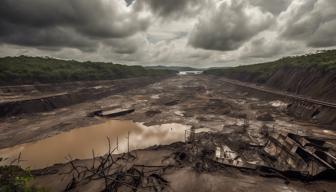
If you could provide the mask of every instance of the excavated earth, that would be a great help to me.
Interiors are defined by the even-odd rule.
[[[196,131],[224,135],[226,141],[230,142],[231,146],[244,147],[240,144],[241,138],[247,138],[250,143],[258,143],[260,130],[266,127],[277,132],[292,133],[321,139],[325,141],[335,142],[336,134],[330,126],[315,124],[309,121],[300,120],[288,114],[287,107],[288,103],[283,102],[280,98],[264,96],[263,94],[252,93],[213,77],[200,75],[186,75],[157,80],[154,84],[137,86],[136,82],[128,83],[131,87],[102,96],[85,100],[75,104],[56,107],[44,112],[34,111],[28,111],[22,114],[18,113],[11,113],[1,117],[0,130],[0,147],[5,148],[24,143],[36,141],[74,129],[102,123],[112,120],[131,120],[149,126],[175,123],[193,127]],[[121,179],[124,183],[113,186],[116,191],[178,191],[314,191],[318,192],[335,190],[336,184],[335,180],[319,180],[305,181],[295,178],[289,178],[275,174],[267,174],[256,171],[204,162],[203,156],[195,156],[189,153],[189,144],[178,142],[170,145],[153,147],[131,151],[132,158],[120,158],[116,161],[120,155],[107,156],[108,160],[104,161],[104,158],[96,158],[85,160],[75,160],[71,163],[59,164],[42,169],[33,171],[35,178],[31,184],[45,187],[53,191],[64,191],[67,187],[68,191],[103,191],[107,189],[107,180],[113,184]],[[116,117],[101,117],[93,116],[92,113],[113,106],[134,109],[134,112]],[[96,175],[88,180],[81,174],[84,168],[93,165]],[[100,175],[98,170],[99,163],[111,162],[111,167]],[[132,179],[126,179],[124,175],[135,175],[140,173],[140,180]],[[147,187],[142,188],[145,179]],[[107,178],[106,174],[110,174],[112,178]],[[157,167],[154,171],[149,168]],[[255,154],[251,151],[251,157]]]

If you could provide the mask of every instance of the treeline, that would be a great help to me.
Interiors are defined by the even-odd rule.
[[[271,62],[249,65],[240,66],[236,67],[220,68],[207,69],[204,73],[214,75],[231,77],[247,75],[245,76],[252,76],[257,79],[258,83],[262,83],[266,81],[276,72],[281,68],[291,68],[296,69],[301,68],[305,69],[309,68],[313,68],[318,70],[327,72],[328,71],[336,70],[336,50],[327,50],[325,51],[321,51],[317,53],[313,54],[303,55],[299,56],[287,57]]]
[[[147,76],[157,76],[175,74],[177,71],[170,70],[148,69],[141,66],[129,66],[117,64],[101,62],[82,62],[71,60],[63,60],[51,58],[37,57],[20,56],[18,57],[8,57],[0,58],[0,84],[4,85],[13,84],[49,83],[65,82],[72,81],[102,80],[109,80],[134,77]]]
[[[190,67],[178,66],[163,66],[157,65],[159,66],[149,66],[145,68],[154,69],[163,69],[167,70],[182,71],[203,71],[204,69]]]

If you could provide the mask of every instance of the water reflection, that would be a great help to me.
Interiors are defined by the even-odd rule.
[[[118,150],[114,153],[120,153],[128,151],[128,142],[127,137],[130,132],[130,150],[138,149],[160,144],[169,144],[178,141],[184,141],[184,131],[189,128],[189,126],[173,123],[147,127],[140,123],[134,123],[130,121],[122,121],[112,120],[105,123],[77,129],[35,142],[20,145],[0,150],[0,157],[8,158],[7,163],[16,158],[21,152],[21,159],[23,160],[20,165],[24,167],[41,168],[58,163],[67,162],[66,158],[70,155],[74,158],[81,159],[92,158],[92,151],[93,149],[96,155],[104,155],[108,150],[107,136],[110,138],[112,148],[116,147],[118,142]]]

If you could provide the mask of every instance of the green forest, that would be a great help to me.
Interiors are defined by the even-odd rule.
[[[42,57],[37,57],[19,56],[17,57],[8,57],[0,58],[0,84],[19,84],[42,83],[52,83],[74,81],[101,80],[109,80],[134,77],[147,76],[156,76],[173,74],[177,71],[160,69],[148,69],[141,66],[131,66],[101,62],[93,62],[89,61],[85,62],[81,62],[73,60],[64,60]]]

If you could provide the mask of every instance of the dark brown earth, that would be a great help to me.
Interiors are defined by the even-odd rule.
[[[115,80],[95,81],[84,81],[55,84],[41,84],[33,85],[11,86],[4,86],[0,87],[0,117],[7,117],[26,113],[29,114],[39,112],[45,112],[79,103],[86,101],[95,100],[114,94],[136,88],[142,87],[165,78],[166,77],[139,77],[137,78]]]
[[[300,120],[288,114],[287,107],[288,103],[284,103],[280,98],[265,96],[243,90],[220,79],[202,75],[200,76],[177,76],[166,79],[147,86],[116,93],[103,98],[83,102],[65,107],[58,108],[48,112],[25,114],[2,118],[0,126],[0,144],[1,148],[38,140],[77,128],[108,121],[112,118],[93,117],[89,115],[94,111],[110,106],[120,106],[124,108],[134,108],[135,112],[112,119],[127,120],[132,120],[136,122],[142,122],[146,125],[158,125],[168,123],[177,123],[192,126],[197,130],[224,134],[228,140],[239,145],[239,135],[243,135],[251,142],[258,143],[260,130],[265,126],[275,131],[300,134],[307,136],[322,138],[324,140],[332,141],[336,139],[336,133],[330,130],[330,126],[320,125],[304,120]],[[168,146],[154,147],[147,149],[135,151],[137,159],[119,161],[125,168],[123,173],[138,164],[149,166],[164,166],[169,168],[159,174],[161,178],[167,181],[166,191],[317,191],[332,191],[336,186],[335,181],[311,181],[307,183],[297,179],[263,175],[253,171],[249,171],[227,166],[214,167],[214,169],[199,169],[198,161],[187,159],[176,158],[176,152],[186,151],[184,143],[179,143]],[[63,191],[72,179],[72,174],[60,174],[71,171],[73,165],[69,164],[62,164],[39,171],[35,171],[36,177],[32,184],[46,187],[54,191]],[[72,191],[100,191],[104,189],[104,180],[99,180],[87,183],[81,183]],[[92,165],[92,160],[75,160],[76,164]],[[243,126],[248,121],[248,128]]]
[[[260,84],[280,90],[290,92],[295,94],[308,96],[317,99],[327,101],[336,102],[336,70],[328,70],[314,66],[308,67],[303,67],[283,66],[278,69],[271,75],[265,79],[260,80],[260,73],[247,72],[247,71],[242,72],[238,72],[230,74],[227,77],[238,80],[248,82],[256,83]]]
[[[134,180],[134,172],[128,171],[133,169],[140,170],[144,173],[143,179],[147,180],[137,187],[135,191],[169,191],[202,192],[207,191],[212,192],[223,191],[228,192],[247,191],[258,192],[263,191],[290,192],[294,191],[301,192],[323,192],[321,191],[332,192],[336,184],[334,181],[324,181],[304,182],[296,180],[281,178],[271,174],[265,175],[254,171],[246,170],[241,170],[233,167],[207,163],[211,167],[204,168],[200,167],[200,161],[189,159],[193,157],[186,155],[185,157],[178,153],[184,145],[181,142],[167,146],[160,146],[142,150],[132,151],[131,156],[137,158],[126,158],[122,160],[117,160],[120,155],[112,156],[117,165],[113,166],[106,175],[115,173],[116,167],[121,166],[125,167],[121,172],[125,172],[129,174],[129,178],[125,179],[119,179],[126,183],[117,187],[119,191],[131,191],[134,189],[127,184],[134,184]],[[75,180],[80,180],[71,191],[103,191],[105,188],[105,179],[96,175],[92,181],[82,180],[83,176],[77,177],[76,172],[73,167],[78,167],[78,171],[82,173],[84,167],[92,168],[92,160],[81,161],[75,160],[72,164],[60,165],[56,165],[47,169],[34,172],[36,174],[43,174],[43,176],[37,176],[31,185],[46,187],[55,191],[63,191],[73,179],[73,175],[67,173],[73,173],[75,176]],[[96,159],[95,167],[99,167],[99,159]],[[156,179],[153,183],[153,178],[160,178],[160,180]],[[154,174],[159,177],[153,177]]]

